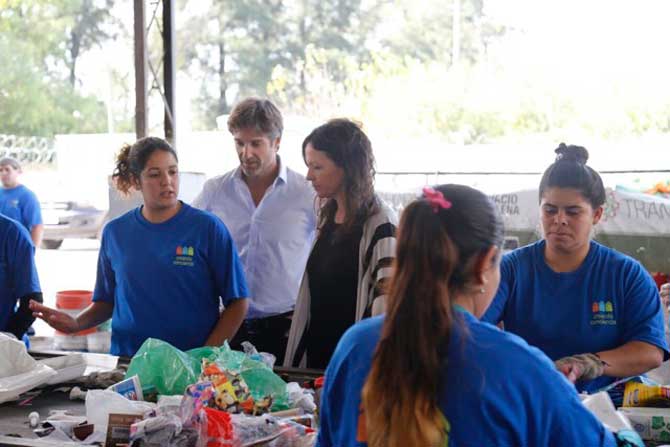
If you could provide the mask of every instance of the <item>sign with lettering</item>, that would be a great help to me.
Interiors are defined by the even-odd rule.
[[[653,236],[670,235],[670,200],[662,197],[647,194],[622,191],[608,189],[603,216],[596,228],[599,234],[626,235],[638,235]],[[496,205],[503,218],[506,229],[516,231],[540,231],[539,208],[539,196],[537,190],[525,190],[514,192],[491,195],[490,197]]]

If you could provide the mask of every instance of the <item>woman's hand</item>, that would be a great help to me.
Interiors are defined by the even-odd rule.
[[[34,300],[30,300],[30,308],[32,311],[34,316],[43,320],[50,326],[58,331],[65,333],[71,333],[79,331],[79,325],[76,319],[64,312],[47,307]]]
[[[555,362],[556,368],[565,375],[570,382],[574,383],[578,380],[591,380],[603,375],[606,364],[595,354],[585,353],[561,358]]]

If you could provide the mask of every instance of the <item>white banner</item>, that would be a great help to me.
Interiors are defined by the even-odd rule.
[[[596,227],[598,234],[660,236],[670,236],[670,200],[660,197],[647,194],[622,191],[608,189],[603,217]],[[526,190],[515,192],[491,195],[491,199],[495,202],[503,218],[506,230],[519,231],[535,231],[540,229],[539,216],[539,202],[537,190]]]

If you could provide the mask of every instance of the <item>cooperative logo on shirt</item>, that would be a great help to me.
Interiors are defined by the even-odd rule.
[[[19,199],[13,199],[9,201],[10,206],[14,208],[18,208],[19,206]]]
[[[193,260],[194,252],[194,247],[185,245],[177,245],[175,252],[175,257],[173,263],[174,265],[185,266],[193,266],[194,264]]]
[[[591,308],[592,312],[592,316],[590,322],[591,325],[616,325],[616,320],[614,314],[614,306],[612,302],[608,301],[601,300],[599,301],[594,301]]]

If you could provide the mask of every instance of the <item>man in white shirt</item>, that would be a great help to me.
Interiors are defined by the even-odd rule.
[[[270,352],[276,356],[278,365],[283,360],[292,313],[300,283],[315,235],[316,227],[315,193],[306,179],[283,164],[278,154],[283,128],[282,115],[270,100],[251,97],[243,100],[235,106],[228,119],[228,128],[233,137],[240,164],[236,169],[208,180],[193,204],[220,217],[232,235],[242,260],[250,292],[247,318],[230,345],[235,349],[240,349],[240,342],[247,340],[253,343],[259,351]]]

